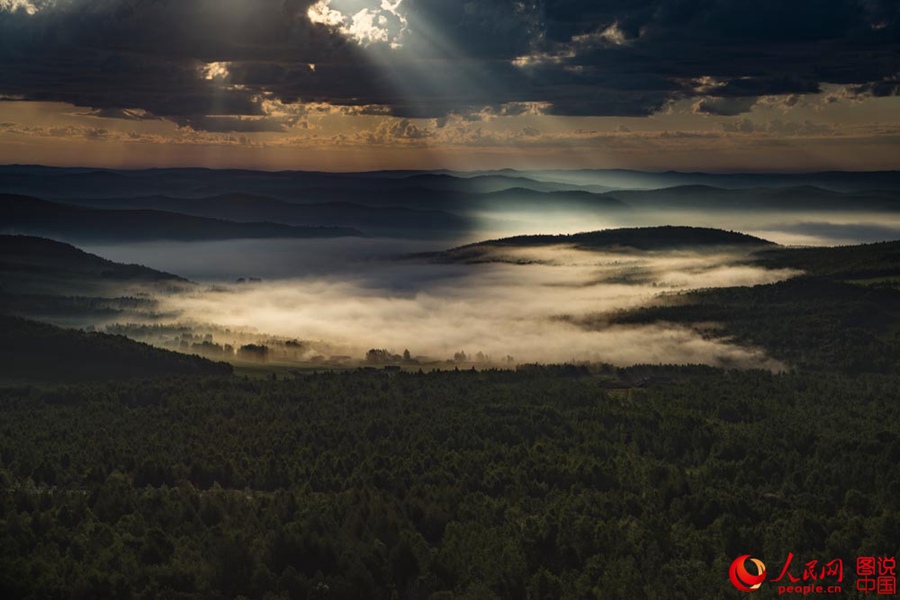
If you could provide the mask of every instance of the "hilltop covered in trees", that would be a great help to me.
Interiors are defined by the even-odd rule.
[[[215,363],[204,358],[164,350],[120,336],[62,328],[14,317],[0,315],[0,382],[21,381],[44,382],[99,381],[111,379],[138,378],[172,375],[224,376],[232,373],[232,367],[225,363]]]
[[[772,242],[742,233],[712,228],[680,226],[662,226],[658,227],[623,228],[609,229],[572,234],[550,235],[523,235],[479,242],[435,253],[426,253],[415,255],[439,262],[470,262],[489,257],[492,250],[565,245],[581,250],[603,250],[608,251],[633,250],[646,251],[684,249],[702,250],[719,247],[735,247],[749,250],[777,246]]]

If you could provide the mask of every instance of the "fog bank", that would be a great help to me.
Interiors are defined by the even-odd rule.
[[[703,287],[770,283],[796,274],[788,270],[773,271],[743,264],[744,255],[723,252],[619,253],[588,252],[566,247],[504,250],[527,264],[438,265],[373,256],[357,262],[340,256],[321,256],[330,265],[327,276],[312,272],[288,278],[222,286],[204,286],[194,293],[171,296],[163,300],[163,310],[180,313],[186,319],[237,329],[250,328],[273,335],[326,342],[340,352],[362,358],[369,348],[384,348],[399,354],[408,349],[412,355],[431,360],[447,360],[459,351],[471,356],[481,352],[500,364],[510,355],[518,362],[598,361],[624,365],[638,363],[689,363],[777,369],[781,366],[756,350],[738,347],[721,340],[704,339],[696,330],[678,326],[612,326],[591,330],[572,323],[591,316],[658,302],[667,294]]]

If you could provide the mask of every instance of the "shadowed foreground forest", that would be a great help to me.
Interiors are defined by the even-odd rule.
[[[798,578],[807,560],[843,558],[849,571],[856,555],[896,555],[900,549],[900,445],[897,377],[874,374],[855,377],[727,371],[703,367],[637,367],[629,368],[534,367],[518,371],[366,372],[325,373],[278,381],[188,378],[82,385],[43,390],[34,387],[6,388],[0,397],[0,539],[0,595],[9,598],[720,598],[739,594],[726,579],[730,561],[742,554],[766,557],[774,570],[792,551]],[[758,596],[772,597],[774,585]]]

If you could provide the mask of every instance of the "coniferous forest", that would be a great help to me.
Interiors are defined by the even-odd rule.
[[[897,376],[870,374],[856,376],[721,370],[704,367],[565,368],[535,367],[518,371],[329,372],[292,379],[175,378],[73,386],[44,390],[28,386],[2,391],[0,429],[2,532],[0,584],[3,597],[66,598],[719,598],[740,594],[727,581],[728,564],[739,555],[847,561],[858,555],[895,555],[900,548],[900,447]]]

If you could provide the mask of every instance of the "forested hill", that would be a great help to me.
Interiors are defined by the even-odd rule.
[[[572,234],[550,235],[523,235],[479,242],[454,248],[441,252],[420,254],[415,256],[443,262],[470,261],[495,249],[528,248],[561,245],[566,245],[583,250],[637,250],[644,251],[686,249],[702,249],[720,247],[740,247],[748,249],[778,247],[773,242],[746,234],[712,228],[683,226],[661,226],[657,227],[624,228],[601,230]]]
[[[61,242],[37,237],[0,235],[0,312],[26,317],[60,316],[58,309],[62,309],[62,314],[70,314],[75,305],[85,306],[84,298],[102,298],[105,306],[113,298],[128,297],[127,305],[139,301],[148,304],[153,302],[144,292],[155,290],[164,290],[191,287],[193,283],[179,276],[140,265],[116,263]]]
[[[682,226],[662,226],[658,227],[624,228],[593,231],[567,235],[523,235],[476,243],[462,248],[492,246],[517,246],[522,247],[570,244],[583,249],[595,249],[625,247],[643,250],[671,249],[684,247],[729,245],[740,246],[775,246],[773,242],[742,233],[711,228]]]
[[[232,374],[232,367],[225,363],[217,363],[198,357],[163,350],[119,336],[65,329],[46,324],[14,317],[0,315],[0,381],[7,383],[39,381],[52,382],[103,381],[117,379],[142,378],[170,375],[225,376]]]
[[[832,248],[781,248],[755,253],[753,261],[767,268],[789,268],[804,271],[802,276],[767,285],[699,290],[668,298],[666,303],[628,310],[612,317],[611,322],[630,325],[660,323],[717,323],[715,331],[737,343],[761,347],[770,355],[802,370],[833,374],[838,372],[854,376],[864,373],[900,373],[900,241]]]
[[[31,272],[48,274],[65,272],[70,277],[77,274],[82,277],[112,280],[145,281],[167,281],[187,283],[186,279],[176,275],[135,264],[123,264],[114,262],[84,251],[65,243],[45,238],[20,235],[0,235],[0,270],[4,275],[4,279],[13,272]]]
[[[769,268],[790,268],[803,270],[810,275],[846,280],[856,280],[868,278],[900,278],[900,241],[889,241],[877,243],[823,248],[780,248],[773,251],[761,251],[756,256],[756,263]],[[890,284],[887,280],[873,283]]]

